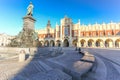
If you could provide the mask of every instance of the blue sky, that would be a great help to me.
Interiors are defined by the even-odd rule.
[[[30,1],[32,1],[32,2],[34,6],[34,11],[33,16],[37,21],[35,24],[35,29],[40,29],[45,27],[47,23],[48,20],[50,20],[53,28],[54,28],[57,21],[60,25],[60,19],[64,17],[66,15],[71,18],[72,18],[73,22],[73,23],[77,23],[78,19],[82,20],[81,21],[81,24],[89,24],[89,23],[93,24],[97,22],[101,24],[101,23],[105,22],[106,23],[110,22],[111,20],[114,22],[120,22],[120,0],[4,0],[0,0],[0,33],[6,33],[12,35],[16,35],[21,31],[23,26],[23,22],[22,18],[26,15],[27,9],[26,9],[29,4]]]

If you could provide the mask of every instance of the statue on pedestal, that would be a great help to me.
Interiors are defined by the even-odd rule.
[[[28,15],[32,16],[33,14],[33,9],[34,7],[31,1],[29,5],[27,8],[27,15]]]
[[[12,40],[11,39],[11,43],[7,46],[16,47],[35,47],[39,46],[39,42],[38,35],[35,31],[34,28],[34,24],[36,20],[32,17],[33,13],[33,5],[30,1],[30,3],[27,9],[27,17],[26,15],[23,19],[23,23],[24,22],[22,31]]]

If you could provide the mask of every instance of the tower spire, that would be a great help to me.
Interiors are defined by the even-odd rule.
[[[51,27],[50,19],[49,21],[48,19],[47,27]]]

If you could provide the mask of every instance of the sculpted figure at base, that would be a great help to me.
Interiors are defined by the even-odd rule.
[[[33,14],[33,9],[34,7],[31,1],[29,5],[27,8],[27,15],[28,15],[32,16]]]
[[[38,35],[35,31],[34,28],[34,24],[36,20],[32,17],[33,13],[33,5],[30,1],[30,3],[27,9],[27,17],[26,15],[23,19],[23,23],[24,22],[22,31],[13,39],[12,39],[10,44],[7,46],[16,47],[39,47],[39,43],[40,44],[38,39]]]

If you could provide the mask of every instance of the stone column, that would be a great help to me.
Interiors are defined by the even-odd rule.
[[[62,28],[63,26],[61,24],[60,31],[60,35],[61,47],[63,47],[63,43],[62,38],[63,37],[62,32]]]
[[[80,38],[81,33],[80,28],[80,19],[78,22],[78,47],[81,47]]]
[[[70,24],[70,38],[69,36],[70,40],[69,39],[70,48],[72,45],[72,24]]]
[[[92,47],[95,47],[95,43],[93,41],[92,43]]]
[[[115,41],[113,41],[113,46],[115,49]]]
[[[118,43],[118,47],[120,48],[120,40]]]
[[[77,47],[81,47],[81,43],[82,42],[78,41],[79,46]]]
[[[109,47],[112,48],[113,46],[113,44],[110,40],[109,45]]]
[[[72,39],[70,37],[69,42],[69,47],[72,47]]]
[[[64,40],[61,40],[61,46],[62,48],[64,44]]]
[[[104,47],[104,45],[101,41],[100,43],[100,47]]]
[[[70,38],[72,38],[72,24],[70,24]]]
[[[84,47],[88,47],[88,42],[87,40]]]
[[[105,42],[104,40],[103,42],[103,46],[106,47]]]

